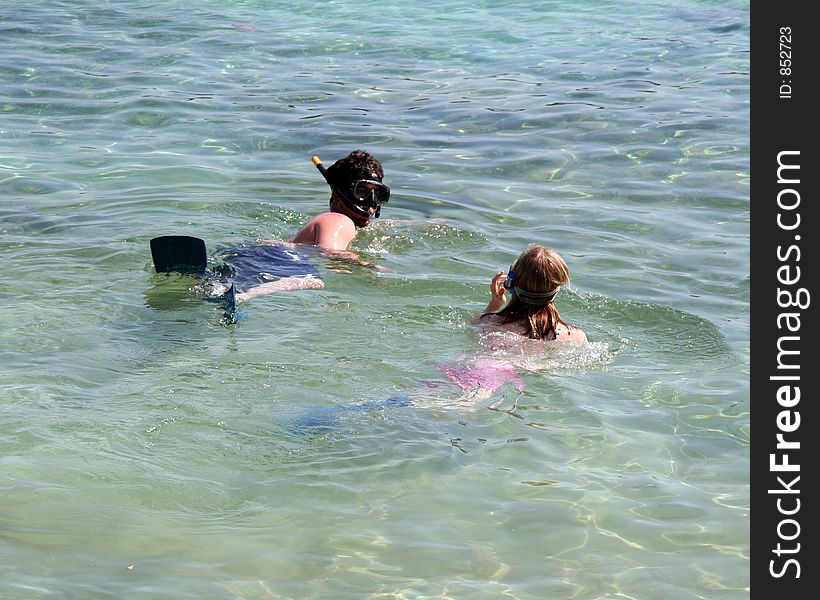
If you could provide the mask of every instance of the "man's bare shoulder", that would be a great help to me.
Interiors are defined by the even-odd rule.
[[[355,235],[356,229],[352,220],[345,215],[330,211],[313,217],[291,241],[295,243],[307,243],[330,249],[346,249],[348,243]]]
[[[335,212],[329,211],[313,217],[310,222],[322,226],[346,226],[355,227],[352,220],[348,216]]]

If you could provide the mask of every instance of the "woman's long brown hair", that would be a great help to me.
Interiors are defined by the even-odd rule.
[[[531,245],[520,254],[510,270],[514,271],[513,285],[530,294],[547,294],[558,291],[559,286],[569,283],[569,269],[559,254],[552,249],[539,245]],[[568,325],[561,317],[552,299],[544,304],[526,304],[514,291],[510,300],[505,307],[496,313],[504,323],[523,321],[526,327],[528,337],[534,339],[546,339],[550,336],[554,337],[556,324]]]

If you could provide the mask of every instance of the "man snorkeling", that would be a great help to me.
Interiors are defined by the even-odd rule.
[[[329,210],[314,217],[287,243],[278,242],[273,245],[234,248],[223,253],[224,262],[233,270],[237,303],[260,296],[283,291],[323,288],[324,284],[317,269],[295,248],[295,244],[311,245],[325,250],[329,256],[363,266],[378,268],[346,251],[359,229],[367,226],[372,218],[379,218],[382,205],[390,200],[390,188],[382,182],[384,175],[382,164],[368,152],[357,150],[338,160],[326,169],[317,155],[312,160],[331,188]]]
[[[329,210],[311,219],[290,241],[272,240],[260,245],[235,247],[222,250],[218,255],[224,264],[207,276],[207,259],[204,240],[188,236],[161,236],[151,240],[152,257],[157,272],[183,271],[203,276],[214,289],[206,295],[211,299],[226,305],[226,317],[231,323],[236,321],[236,303],[276,292],[323,288],[325,283],[305,252],[308,245],[318,248],[327,257],[383,271],[388,270],[363,260],[346,249],[359,229],[367,226],[372,218],[379,218],[382,206],[390,199],[390,188],[382,182],[384,173],[381,163],[366,151],[356,150],[326,169],[317,155],[312,160],[331,188]]]
[[[382,204],[388,203],[390,196],[390,188],[382,182],[384,174],[381,163],[370,154],[361,150],[357,150],[325,169],[318,157],[314,156],[313,161],[331,187],[331,193],[329,210],[313,218],[292,238],[291,242],[309,244],[332,250],[345,250],[359,228],[367,227],[371,218],[379,218]]]

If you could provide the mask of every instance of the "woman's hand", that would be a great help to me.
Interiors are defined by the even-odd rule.
[[[502,271],[496,274],[492,279],[490,285],[491,298],[487,306],[484,311],[473,319],[472,323],[475,324],[481,323],[483,318],[488,316],[490,313],[494,313],[501,309],[504,305],[506,301],[504,284],[506,277]]]
[[[494,276],[490,284],[491,298],[487,308],[486,312],[495,312],[501,308],[505,303],[506,300],[504,284],[506,280],[506,275],[501,271]]]

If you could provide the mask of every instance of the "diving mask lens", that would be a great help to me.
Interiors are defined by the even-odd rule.
[[[358,203],[376,207],[381,204],[388,202],[390,197],[390,190],[388,186],[380,182],[373,180],[357,180],[352,187],[352,194],[354,199]]]
[[[508,290],[512,290],[515,285],[514,281],[515,273],[512,269],[511,266],[503,284],[504,288]]]

